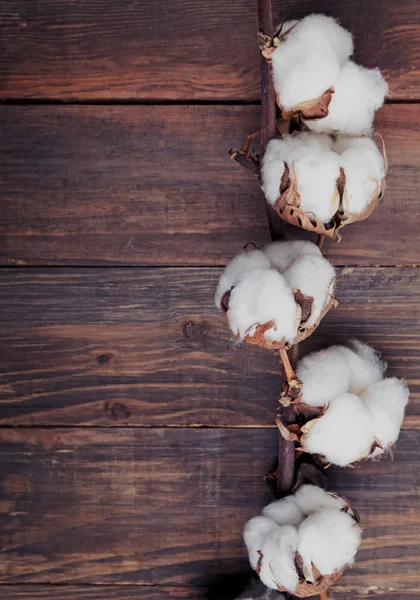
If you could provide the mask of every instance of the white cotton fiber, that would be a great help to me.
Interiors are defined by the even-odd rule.
[[[306,121],[307,126],[313,131],[321,133],[329,133],[353,136],[370,135],[375,112],[383,103],[389,87],[378,69],[366,69],[348,60],[341,69],[339,77],[334,86],[334,92],[329,108],[329,112],[326,117],[318,120],[310,120]]]
[[[270,261],[273,268],[277,269],[281,274],[285,271],[297,260],[303,257],[309,256],[322,257],[322,254],[319,248],[312,242],[301,240],[296,240],[294,241],[279,241],[273,242],[265,247],[263,250],[264,253]]]
[[[347,506],[347,502],[342,498],[338,496],[335,496],[314,485],[308,484],[300,487],[293,497],[296,504],[305,517],[321,509],[330,508],[337,510],[341,510],[342,508]]]
[[[270,518],[263,516],[256,516],[247,522],[244,529],[244,540],[248,551],[251,567],[255,570],[260,557],[259,552],[262,548],[265,537],[271,532],[277,529],[277,524]]]
[[[369,411],[357,395],[346,393],[342,393],[333,400],[323,416],[314,421],[308,432],[302,439],[302,444],[309,453],[324,455],[327,461],[343,467],[355,461],[368,454],[375,439],[372,420]]]
[[[232,290],[229,301],[229,321],[232,331],[242,339],[247,335],[253,336],[258,326],[273,321],[274,325],[265,334],[266,340],[278,342],[284,340],[292,342],[297,333],[296,306],[293,294],[282,275],[275,270],[257,271],[257,270],[245,275]]]
[[[302,397],[302,401],[308,405],[321,407],[326,406],[339,394],[349,390],[351,374],[348,362],[348,358],[349,350],[342,346],[333,346],[314,353],[309,354],[300,360],[297,366],[297,376],[303,382]]]
[[[292,525],[297,526],[304,520],[304,516],[297,504],[294,496],[288,496],[280,500],[275,501],[265,507],[262,511],[262,515],[270,518],[279,525]]]
[[[297,374],[303,383],[302,402],[312,406],[326,406],[339,394],[343,392],[350,392],[358,395],[371,384],[382,379],[387,364],[382,362],[373,348],[357,340],[352,340],[349,348],[342,346],[333,346],[308,355],[299,361],[297,368]]]
[[[259,575],[262,582],[268,587],[272,589],[277,589],[277,583],[291,592],[295,591],[299,580],[294,561],[296,551],[298,542],[298,534],[296,528],[291,526],[282,526],[269,533],[265,538],[261,550],[263,557],[261,564],[261,569]]]
[[[388,378],[372,384],[362,393],[361,398],[372,416],[375,436],[384,448],[397,440],[404,416],[405,408],[408,402],[409,396],[409,390],[405,382],[396,378]]]
[[[323,309],[329,300],[332,293],[332,286],[335,276],[335,271],[331,264],[326,259],[321,256],[305,256],[295,261],[284,273],[284,277],[289,286],[293,290],[298,289],[305,295],[314,298],[311,315],[305,324],[308,327],[312,326],[319,318]]]
[[[258,270],[270,269],[270,262],[262,251],[258,250],[249,250],[238,255],[231,261],[228,264],[223,271],[220,278],[215,296],[215,302],[217,307],[220,308],[220,302],[224,293],[228,291],[241,280],[244,275],[253,271]]]
[[[323,575],[332,574],[338,572],[347,564],[352,564],[361,541],[361,534],[360,529],[355,523],[351,516],[343,512],[328,508],[311,514],[300,526],[298,532],[298,550],[303,560],[303,569],[305,577],[308,581],[314,581],[312,562]]]
[[[352,213],[361,213],[365,209],[372,197],[376,196],[381,187],[382,180],[385,176],[385,161],[380,151],[372,139],[364,137],[356,138],[343,137],[336,140],[335,149],[340,156],[340,165],[345,169],[346,182],[345,186],[347,202],[346,210]]]
[[[300,198],[300,208],[306,213],[314,215],[324,223],[329,222],[338,210],[339,202],[339,196],[336,192],[337,186],[337,180],[340,174],[340,168],[338,158],[335,153],[329,151],[320,153],[315,156],[306,156],[299,159],[295,160],[293,164],[296,175],[297,186],[296,188]]]
[[[339,76],[341,64],[352,54],[353,46],[351,34],[338,25],[333,18],[322,15],[313,14],[306,17],[295,26],[271,55],[273,70],[273,76],[275,89],[280,95],[280,101],[285,109],[289,109],[302,102],[318,98],[327,90],[335,84]],[[288,28],[283,28],[284,33]]]
[[[350,352],[347,353],[349,367],[351,372],[350,385],[348,391],[358,395],[371,384],[381,380],[387,367],[387,363],[381,360],[379,354],[370,346],[358,340],[354,339],[350,341]]]
[[[280,195],[280,186],[285,167],[285,162],[287,155],[286,147],[284,145],[284,140],[273,139],[268,144],[262,160],[261,169],[261,175],[263,186],[263,191],[268,202],[273,205]]]

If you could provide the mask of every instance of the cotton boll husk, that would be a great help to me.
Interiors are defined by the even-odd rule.
[[[275,501],[266,506],[262,511],[262,515],[271,518],[279,525],[290,525],[297,526],[304,520],[304,516],[297,504],[294,496],[288,496],[280,500]]]
[[[273,67],[273,76],[275,89],[280,95],[281,102],[284,108],[288,109],[302,102],[319,97],[335,83],[339,76],[341,64],[350,56],[353,50],[353,46],[351,34],[339,26],[333,18],[314,14],[308,16],[298,23],[288,34],[271,56]],[[288,28],[284,27],[282,31],[286,32]]]
[[[375,111],[381,106],[388,91],[388,86],[378,69],[366,69],[348,60],[341,69],[339,78],[334,85],[335,92],[332,97],[327,117],[317,120],[305,121],[307,126],[314,132],[337,133],[351,136],[370,135]]]
[[[282,275],[275,270],[257,271],[257,270],[245,275],[232,291],[229,300],[229,309],[228,313],[230,326],[234,334],[238,335],[242,340],[247,335],[253,336],[258,326],[271,321],[275,322],[274,327],[265,332],[265,339],[274,342],[285,340],[292,342],[297,333],[296,306],[293,294]]]
[[[307,516],[321,509],[328,508],[339,510],[349,505],[342,497],[332,495],[321,488],[311,484],[307,484],[300,487],[294,495],[294,499],[301,512],[306,516]]]
[[[311,315],[304,326],[310,327],[317,321],[329,299],[332,290],[331,285],[335,276],[335,271],[331,264],[326,259],[321,256],[305,256],[295,261],[284,273],[284,278],[292,290],[299,289],[305,296],[310,296],[314,298]]]
[[[279,241],[273,242],[265,247],[263,251],[270,261],[272,266],[280,272],[282,273],[286,270],[297,260],[305,256],[311,256],[322,257],[322,254],[320,250],[314,243],[302,240],[297,240],[293,241]]]
[[[338,138],[335,148],[336,152],[340,154],[340,164],[343,168],[345,172],[346,180],[345,186],[348,204],[346,208],[350,213],[362,213],[372,198],[372,197],[380,191],[382,181],[385,175],[385,162],[381,153],[372,139],[368,138]]]
[[[238,255],[231,261],[228,264],[223,271],[220,278],[215,296],[215,302],[217,307],[220,308],[220,302],[225,292],[229,291],[231,287],[237,284],[244,275],[255,270],[264,270],[272,268],[270,262],[262,251],[258,250],[249,250]]]
[[[361,542],[361,531],[350,515],[330,508],[326,508],[311,514],[300,526],[298,530],[298,550],[303,560],[303,571],[307,580],[314,581],[312,569],[312,562],[323,575],[333,574],[339,571],[347,564],[352,564],[358,548]]]
[[[328,405],[338,394],[349,391],[350,384],[351,372],[348,363],[348,349],[342,346],[332,346],[330,347],[310,354],[301,359],[298,364],[296,372],[299,379],[303,382],[302,395],[302,402],[311,406],[323,407]]]
[[[347,352],[348,364],[351,372],[350,383],[348,391],[358,395],[370,385],[382,379],[387,366],[386,362],[382,361],[376,351],[368,345],[358,340],[354,339],[349,342],[351,352]]]
[[[406,406],[409,398],[409,389],[405,382],[396,378],[388,378],[372,384],[362,393],[361,398],[371,415],[373,420],[375,436],[384,448],[397,440],[403,420]]]
[[[277,584],[292,592],[296,589],[299,579],[296,569],[294,560],[298,542],[298,534],[296,528],[288,525],[280,527],[268,534],[264,539],[261,551],[263,557],[259,574],[261,581],[268,587],[272,589],[277,589]]]
[[[279,527],[277,525],[270,517],[260,516],[256,516],[247,522],[244,529],[244,541],[248,551],[251,566],[255,571],[260,556],[258,552],[261,550],[265,537],[271,532]]]
[[[323,416],[311,422],[309,430],[302,438],[301,443],[308,452],[325,456],[327,461],[343,467],[369,454],[371,448],[375,438],[374,433],[372,419],[368,410],[360,398],[354,394],[342,393],[333,400]]]

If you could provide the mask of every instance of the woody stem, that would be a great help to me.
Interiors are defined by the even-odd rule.
[[[288,383],[292,381],[298,379],[290,360],[289,355],[286,349],[283,348],[279,350],[279,355],[283,364],[284,374]],[[295,362],[297,361],[298,347],[296,343],[291,349],[290,352],[292,356],[292,361]]]

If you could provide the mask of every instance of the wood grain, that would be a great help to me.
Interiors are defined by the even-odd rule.
[[[21,585],[9,586],[0,584],[0,590],[3,600],[56,600],[60,597],[64,600],[200,600],[232,600],[239,591],[245,579],[244,574],[237,576],[228,576],[217,580],[213,586],[198,587],[188,586],[165,586],[157,585],[153,586],[125,585],[92,585],[88,586],[76,585],[57,586],[53,584],[43,585]],[[420,595],[414,591],[406,591],[391,592],[382,590],[370,590],[363,593],[340,589],[335,585],[333,590],[334,600],[362,600],[376,598],[380,600],[412,600]]]
[[[239,147],[248,132],[258,127],[260,107],[195,106],[119,107],[0,106],[3,131],[0,141],[2,216],[0,227],[0,264],[19,265],[101,265],[124,264],[173,265],[223,265],[250,240],[260,244],[269,241],[263,197],[255,178],[227,157],[229,148]],[[420,161],[419,105],[385,106],[379,113],[377,129],[385,138],[390,166],[386,197],[369,219],[344,229],[342,243],[327,242],[326,253],[336,264],[389,265],[418,264],[420,248],[420,211],[417,200],[418,176]]]
[[[224,317],[213,305],[213,295],[221,269],[172,268],[166,269],[133,268],[103,269],[73,268],[21,269],[0,270],[0,396],[1,402],[0,423],[14,425],[155,425],[256,426],[272,427],[280,388],[280,369],[277,357],[270,352],[246,344],[235,345]],[[420,270],[413,268],[345,268],[338,271],[337,293],[341,305],[326,316],[317,332],[302,345],[302,353],[334,343],[345,343],[351,337],[357,337],[373,345],[389,363],[389,374],[408,379],[412,399],[407,409],[406,427],[420,427],[420,385],[418,373],[420,316],[418,302],[420,287]]]
[[[1,3],[0,24],[1,43],[0,62],[1,81],[0,94],[3,98],[48,98],[72,100],[103,99],[240,100],[256,101],[259,97],[258,51],[256,41],[257,23],[256,4],[245,0],[229,3],[222,0],[169,0],[151,4],[145,0],[126,1],[123,8],[112,0],[93,0],[86,2],[71,0],[34,2],[30,0],[5,0]],[[355,58],[366,66],[382,68],[389,82],[391,98],[420,99],[420,58],[419,49],[420,25],[416,0],[406,0],[398,5],[388,0],[348,0],[341,2],[334,0],[278,0],[272,4],[279,20],[302,17],[312,12],[323,12],[339,18],[355,37]]]
[[[277,431],[261,429],[225,430],[103,428],[49,429],[0,429],[2,526],[1,531],[0,579],[2,583],[109,583],[208,586],[221,577],[249,571],[241,537],[244,522],[271,499],[262,478],[276,454]],[[417,449],[420,431],[403,431],[395,462],[366,463],[356,470],[329,470],[330,488],[349,497],[361,512],[365,538],[356,564],[341,580],[338,589],[349,591],[417,592],[419,584],[417,543],[419,532],[418,484],[419,462]]]

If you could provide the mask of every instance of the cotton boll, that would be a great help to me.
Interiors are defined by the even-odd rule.
[[[275,325],[264,333],[267,341],[279,342],[285,340],[292,342],[297,333],[296,306],[293,294],[282,275],[275,270],[257,271],[257,270],[245,275],[232,291],[229,300],[229,321],[232,331],[242,339],[248,335],[253,336],[258,326],[273,321]]]
[[[296,528],[291,526],[282,526],[271,532],[265,538],[261,550],[262,555],[261,568],[259,574],[261,581],[268,587],[272,589],[277,589],[277,583],[291,592],[295,591],[299,581],[298,575],[295,566],[294,560],[298,542],[298,534]]]
[[[307,516],[321,509],[328,508],[339,510],[348,506],[347,502],[342,498],[338,496],[335,496],[314,485],[308,484],[300,487],[294,496],[296,504],[304,515]]]
[[[351,213],[362,213],[371,199],[380,190],[382,181],[385,175],[385,162],[381,153],[371,138],[338,138],[336,145],[336,150],[340,155],[340,164],[344,169],[346,178],[346,182],[345,186],[348,204],[346,208]]]
[[[342,393],[333,400],[323,416],[311,422],[309,430],[303,437],[301,443],[308,452],[325,456],[327,461],[343,467],[355,461],[368,454],[375,439],[373,425],[370,413],[359,397],[353,394]]]
[[[360,529],[355,523],[351,516],[343,512],[328,508],[313,513],[301,524],[298,530],[298,550],[303,560],[303,570],[307,581],[314,581],[312,562],[322,575],[333,574],[339,571],[347,564],[352,564],[358,548],[361,542],[361,534]]]
[[[381,361],[379,356],[373,348],[368,345],[358,340],[354,339],[350,341],[351,352],[347,353],[348,363],[351,373],[350,383],[348,391],[358,395],[370,385],[382,379],[387,366],[386,362]]]
[[[348,60],[341,69],[339,78],[334,85],[334,92],[329,108],[329,113],[325,118],[305,122],[312,131],[328,133],[338,133],[351,136],[360,135],[370,135],[375,112],[382,104],[388,91],[388,86],[378,69],[368,70]]]
[[[336,21],[330,17],[313,14],[303,19],[288,34],[271,56],[273,67],[274,85],[284,108],[289,109],[302,102],[317,98],[334,85],[339,76],[341,64],[350,56],[353,50],[352,38],[349,32],[340,27]]]
[[[388,378],[372,384],[364,391],[361,397],[372,417],[373,421],[375,436],[384,448],[397,440],[404,416],[405,408],[408,402],[409,396],[409,389],[405,382],[396,378]]]
[[[252,568],[255,570],[260,557],[259,552],[261,549],[265,538],[269,533],[278,528],[277,524],[270,518],[263,516],[256,516],[247,522],[244,529],[244,541],[249,554],[249,560]]]
[[[335,272],[332,266],[326,259],[321,256],[305,256],[295,261],[284,273],[284,278],[292,290],[298,289],[305,295],[314,298],[311,315],[305,324],[308,327],[312,326],[319,318],[323,309],[327,303],[332,292],[331,286],[335,276]]]
[[[290,525],[297,526],[304,520],[304,516],[297,504],[294,496],[288,496],[280,500],[275,501],[265,507],[262,512],[263,515],[272,519],[279,525]]]
[[[271,265],[270,262],[262,251],[258,250],[252,250],[243,252],[230,261],[223,271],[220,278],[215,296],[215,302],[217,307],[220,308],[220,302],[224,293],[228,291],[239,282],[244,275],[253,271],[258,270],[270,269]]]
[[[301,240],[297,240],[293,241],[279,241],[273,242],[265,247],[263,251],[270,261],[272,266],[280,272],[282,273],[286,270],[297,260],[305,256],[311,256],[322,257],[322,254],[320,250],[314,243]]]
[[[342,346],[332,346],[317,352],[313,353],[306,356],[299,361],[296,372],[299,379],[303,382],[302,397],[302,401],[307,405],[320,407],[327,406],[338,394],[349,391],[350,384],[351,372],[348,363],[348,350]]]

